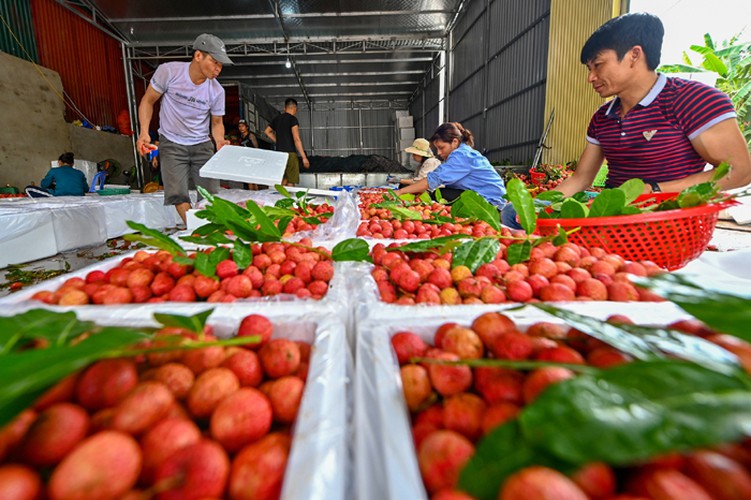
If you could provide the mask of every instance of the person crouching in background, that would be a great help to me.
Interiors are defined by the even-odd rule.
[[[423,138],[419,138],[414,140],[413,144],[409,147],[405,148],[404,151],[412,154],[412,158],[419,166],[414,177],[400,180],[400,184],[410,185],[427,177],[428,173],[433,171],[441,165],[441,161],[434,156],[430,148],[430,144],[428,140]]]
[[[61,154],[58,160],[58,167],[50,169],[41,182],[41,187],[33,186],[28,186],[25,191],[29,197],[73,196],[84,196],[89,189],[88,183],[83,172],[73,168],[74,160],[74,155],[71,151]]]

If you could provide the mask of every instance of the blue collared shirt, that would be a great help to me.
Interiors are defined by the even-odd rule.
[[[427,175],[429,190],[434,190],[443,184],[448,188],[474,191],[496,207],[501,208],[507,203],[503,197],[506,193],[505,183],[498,173],[484,156],[476,150],[463,143],[451,153],[442,165]]]

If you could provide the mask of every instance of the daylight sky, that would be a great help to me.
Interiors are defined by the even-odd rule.
[[[665,27],[665,34],[661,64],[681,63],[681,53],[693,44],[703,45],[703,34],[709,33],[717,44],[742,31],[741,41],[751,41],[751,0],[630,0],[630,12],[648,12],[659,16]],[[689,51],[689,58],[697,54]]]

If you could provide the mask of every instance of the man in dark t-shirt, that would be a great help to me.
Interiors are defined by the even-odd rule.
[[[267,126],[264,132],[276,145],[276,150],[290,153],[286,167],[283,182],[284,185],[296,185],[299,181],[299,165],[297,156],[294,151],[297,151],[302,159],[304,168],[308,169],[310,164],[304,150],[299,132],[299,123],[296,117],[297,109],[297,101],[289,97],[285,102],[284,112],[272,120],[271,124]]]

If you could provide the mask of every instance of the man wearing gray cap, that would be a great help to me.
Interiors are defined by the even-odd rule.
[[[140,125],[137,147],[140,154],[145,154],[154,147],[148,132],[153,113],[154,104],[162,97],[159,119],[159,152],[164,190],[164,205],[174,205],[185,223],[187,210],[191,207],[189,189],[198,185],[213,193],[217,191],[219,186],[218,180],[199,177],[199,170],[214,153],[214,147],[209,136],[209,129],[218,149],[229,143],[225,138],[223,119],[225,112],[225,93],[223,88],[216,80],[225,64],[233,64],[227,55],[224,43],[217,37],[210,34],[200,34],[193,43],[194,54],[191,62],[170,62],[158,66],[139,105],[138,113]]]

